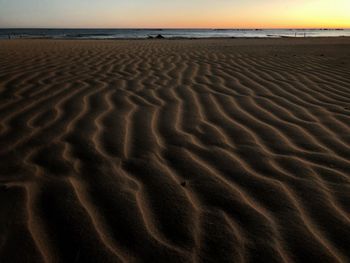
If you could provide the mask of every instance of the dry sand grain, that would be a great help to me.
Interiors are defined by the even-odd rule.
[[[266,39],[208,40],[86,41],[18,40],[0,41],[0,262],[285,262],[348,262],[350,258],[350,40],[345,38],[330,39]]]

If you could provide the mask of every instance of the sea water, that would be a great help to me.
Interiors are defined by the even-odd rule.
[[[17,38],[42,38],[65,39],[140,39],[154,37],[161,35],[165,38],[250,38],[268,38],[291,37],[331,37],[350,36],[350,29],[0,29],[0,39]]]

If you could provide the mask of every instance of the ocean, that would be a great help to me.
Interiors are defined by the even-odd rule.
[[[250,38],[268,38],[291,37],[331,37],[350,36],[350,29],[0,29],[0,39],[17,38],[41,38],[64,39],[144,39],[161,35],[165,38]]]

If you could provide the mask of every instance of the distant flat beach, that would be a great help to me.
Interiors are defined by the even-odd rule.
[[[350,262],[350,38],[284,38],[278,39],[139,40],[0,40],[0,262],[290,262]]]

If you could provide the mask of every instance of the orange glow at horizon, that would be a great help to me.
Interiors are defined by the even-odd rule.
[[[109,27],[118,27],[118,25],[122,25],[121,27],[169,28],[350,28],[350,0],[335,0],[332,2],[325,0],[315,0],[305,1],[297,0],[291,4],[286,4],[275,1],[268,1],[264,4],[242,7],[237,13],[234,6],[223,8],[222,4],[212,8],[210,12],[206,12],[200,8],[195,10],[189,9],[185,9],[180,12],[168,13],[161,12],[161,8],[155,8],[151,18],[148,12],[140,12],[140,10],[131,10],[137,15],[137,19],[131,17],[122,21],[115,21],[114,17],[104,16],[105,25]],[[105,19],[109,18],[108,23]]]
[[[118,28],[350,28],[350,0],[283,0],[247,0],[243,1],[237,0],[177,0],[176,2],[167,0],[135,0],[128,2],[117,0],[103,0],[88,2],[81,0],[70,1],[64,0],[51,0],[49,4],[44,2],[40,5],[34,5],[35,0],[28,0],[19,6],[14,5],[12,1],[8,1],[8,6],[4,6],[0,12],[0,27],[55,27]]]

